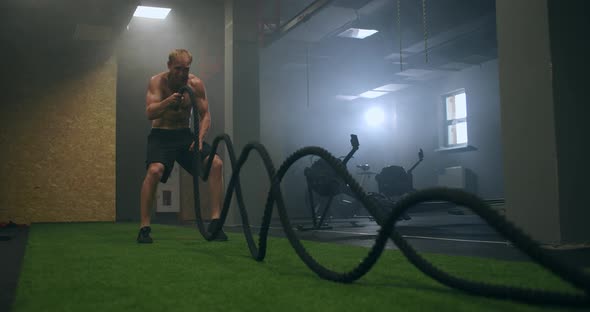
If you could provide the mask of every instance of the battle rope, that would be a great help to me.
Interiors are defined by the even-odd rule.
[[[345,283],[353,282],[368,272],[376,262],[384,249],[387,239],[391,238],[408,260],[421,271],[444,285],[464,291],[471,294],[500,299],[509,299],[528,303],[579,306],[590,306],[590,277],[578,267],[571,267],[542,250],[537,243],[475,195],[457,189],[439,188],[425,189],[405,196],[395,203],[391,212],[381,208],[376,200],[367,195],[338,159],[321,147],[305,147],[295,152],[285,160],[277,172],[265,147],[259,143],[250,143],[245,146],[237,162],[231,140],[228,135],[222,134],[215,138],[203,173],[198,148],[194,149],[194,163],[193,186],[195,198],[194,205],[197,226],[202,236],[209,241],[215,239],[226,219],[232,197],[235,192],[244,232],[251,255],[256,261],[262,261],[266,253],[267,240],[272,214],[272,208],[276,204],[282,226],[287,238],[297,254],[311,270],[324,279]],[[497,231],[533,260],[565,281],[584,292],[584,294],[571,294],[560,292],[496,285],[472,281],[452,276],[439,269],[418,254],[395,229],[395,223],[400,216],[414,205],[429,201],[446,201],[471,209]],[[280,188],[280,184],[288,169],[299,159],[311,155],[318,156],[325,160],[345,182],[381,227],[375,242],[365,259],[355,268],[348,272],[341,273],[333,271],[321,265],[307,252],[294,231],[288,216]],[[220,218],[220,226],[211,233],[205,231],[200,210],[198,181],[199,177],[206,181],[208,177],[217,148],[222,140],[226,145],[232,169],[232,174],[224,200]],[[244,203],[239,178],[240,171],[254,149],[261,157],[271,183],[260,228],[258,246],[255,244]],[[183,87],[179,92],[188,92],[193,104],[193,128],[195,139],[198,140],[199,122],[194,93],[189,87]]]

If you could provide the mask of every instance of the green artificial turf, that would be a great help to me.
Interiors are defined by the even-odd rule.
[[[68,224],[34,224],[31,228],[13,311],[278,311],[529,311],[566,310],[559,307],[541,307],[473,296],[444,286],[424,275],[411,265],[399,251],[386,251],[372,270],[359,280],[351,284],[340,284],[320,279],[299,259],[286,239],[270,237],[267,256],[264,262],[257,262],[250,257],[243,235],[236,233],[228,233],[230,240],[226,242],[206,242],[194,228],[154,225],[152,233],[155,243],[151,245],[139,245],[135,243],[138,228],[136,224],[89,223]],[[448,272],[479,281],[579,293],[558,278],[534,264],[463,257],[436,255],[427,255],[428,259]],[[305,241],[305,245],[315,258],[332,269],[349,270],[367,255],[368,248]]]

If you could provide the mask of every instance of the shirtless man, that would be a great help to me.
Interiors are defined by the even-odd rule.
[[[211,147],[202,141],[209,129],[211,120],[204,83],[197,77],[189,72],[193,57],[189,51],[182,49],[177,49],[170,52],[167,65],[169,71],[160,73],[152,77],[149,82],[146,99],[146,116],[152,123],[152,128],[148,137],[146,166],[147,172],[141,188],[141,225],[137,239],[137,243],[152,243],[150,221],[150,210],[159,181],[166,183],[176,160],[185,169],[192,174],[192,153],[195,143],[190,129],[191,103],[189,96],[177,93],[181,87],[187,85],[193,90],[200,119],[200,123],[198,148],[203,162],[207,162]],[[208,180],[210,189],[212,211],[211,220],[208,230],[210,232],[219,226],[222,192],[222,161],[219,156],[215,154]],[[227,236],[221,231],[216,240],[227,240]]]

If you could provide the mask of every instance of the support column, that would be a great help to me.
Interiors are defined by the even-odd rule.
[[[224,132],[230,135],[233,141],[237,159],[242,149],[248,142],[260,140],[260,108],[259,85],[259,67],[257,18],[258,14],[255,0],[225,0],[225,128]],[[241,171],[241,184],[251,224],[260,224],[269,185],[267,175],[258,156],[252,153],[250,159]],[[226,224],[241,224],[239,213],[234,200]],[[226,165],[225,180],[227,186],[231,177],[231,173],[229,157],[225,155],[224,161]]]
[[[509,219],[538,241],[545,243],[559,243],[561,239],[557,169],[555,126],[548,19],[547,0],[524,0],[520,1],[496,0],[500,91],[505,187],[506,214]]]
[[[588,173],[587,158],[582,156],[587,149],[583,133],[590,133],[582,104],[588,101],[581,94],[581,83],[575,83],[576,74],[581,78],[586,74],[576,66],[583,62],[584,54],[582,53],[584,30],[576,27],[579,23],[570,23],[571,15],[552,14],[558,10],[557,1],[547,0],[496,1],[500,89],[506,208],[506,214],[509,219],[539,242],[547,244],[565,244],[582,242],[590,240],[590,232],[585,224],[590,217],[590,213],[583,197],[587,191],[582,186]],[[561,9],[568,7],[570,13],[580,12],[576,16],[582,19],[584,14],[581,8],[571,8],[575,4],[583,6],[584,1],[561,3]],[[568,55],[577,51],[581,58],[574,65]],[[573,37],[565,31],[574,31]],[[572,40],[578,36],[580,41]]]
[[[590,68],[585,60],[590,53],[590,45],[586,39],[588,30],[590,26],[590,3],[586,0],[572,0],[568,1],[548,0],[549,14],[549,27],[552,62],[553,94],[556,131],[556,145],[557,149],[561,237],[561,242],[567,244],[590,243],[590,228],[588,224],[590,217],[590,208],[587,197],[590,173],[590,162],[588,158],[590,154],[589,139],[590,130],[588,100],[588,75]]]

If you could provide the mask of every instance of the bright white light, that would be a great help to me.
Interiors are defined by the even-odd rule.
[[[385,118],[385,114],[383,110],[381,108],[377,107],[371,107],[365,114],[365,119],[369,126],[374,127],[381,125],[384,122]]]
[[[349,29],[339,34],[338,36],[342,37],[359,39],[363,39],[372,35],[378,32],[377,30],[367,29],[349,28]]]
[[[357,98],[358,98],[358,96],[344,95],[338,95],[337,94],[336,99],[341,100],[347,101],[351,101]]]
[[[375,98],[379,97],[388,93],[389,92],[377,91],[368,91],[358,95],[361,97],[366,98]]]
[[[138,17],[150,18],[157,19],[165,19],[171,10],[170,8],[152,7],[142,6],[138,6],[133,16]]]

